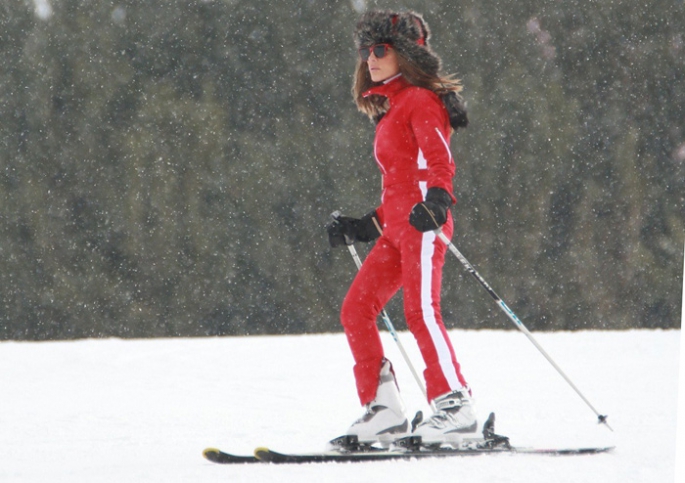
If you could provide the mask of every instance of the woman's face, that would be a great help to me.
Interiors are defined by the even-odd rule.
[[[394,76],[400,72],[397,55],[394,49],[389,45],[383,57],[379,58],[372,51],[367,61],[370,76],[373,82],[382,82]]]

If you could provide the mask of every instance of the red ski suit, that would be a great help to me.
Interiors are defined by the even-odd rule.
[[[381,204],[376,210],[383,232],[361,267],[344,300],[341,312],[341,319],[355,362],[354,372],[360,401],[364,406],[375,399],[384,353],[376,323],[380,311],[399,289],[403,289],[405,318],[409,329],[416,339],[426,366],[424,374],[429,402],[441,395],[467,386],[444,326],[440,311],[441,279],[446,247],[432,231],[421,233],[409,224],[409,215],[415,204],[423,201],[429,188],[439,187],[451,194],[455,165],[449,147],[450,126],[448,114],[439,97],[429,90],[414,86],[399,76],[363,94],[386,96],[391,106],[376,127],[374,150],[376,160],[382,174],[383,186]],[[442,230],[450,238],[454,229],[451,213]]]

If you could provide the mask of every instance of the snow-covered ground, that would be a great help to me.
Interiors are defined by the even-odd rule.
[[[339,435],[361,412],[357,404],[351,371],[351,359],[343,334],[297,336],[146,340],[98,340],[34,343],[1,342],[0,351],[0,481],[5,482],[305,482],[415,482],[420,481],[560,483],[569,482],[674,482],[680,331],[654,331],[546,333],[535,336],[600,412],[608,414],[614,433],[596,424],[596,417],[522,334],[517,332],[471,331],[450,332],[464,370],[473,388],[481,418],[495,410],[498,432],[509,436],[514,444],[542,446],[617,445],[612,454],[565,457],[509,455],[399,462],[286,466],[261,465],[219,466],[201,458],[203,447],[212,446],[248,454],[255,446],[266,445],[283,450],[321,450],[327,439]],[[408,408],[427,410],[418,388],[389,336],[384,334],[388,356],[394,361]],[[416,366],[421,363],[410,334],[400,334]]]

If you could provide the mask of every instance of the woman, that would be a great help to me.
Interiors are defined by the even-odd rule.
[[[362,16],[355,31],[355,40],[359,53],[353,91],[358,108],[376,123],[374,153],[384,181],[380,206],[360,219],[339,217],[327,227],[331,246],[377,240],[351,286],[342,306],[341,319],[355,361],[354,372],[359,398],[366,410],[364,415],[349,428],[347,435],[355,435],[363,442],[391,440],[408,433],[408,422],[390,362],[385,358],[376,322],[379,312],[399,289],[403,288],[406,322],[417,341],[426,366],[424,373],[428,398],[436,412],[413,432],[428,443],[446,441],[448,434],[475,431],[477,424],[470,393],[444,326],[440,312],[441,275],[446,248],[433,231],[439,228],[451,238],[453,223],[449,209],[454,202],[452,183],[456,168],[449,149],[449,138],[453,130],[467,125],[466,113],[458,93],[461,89],[459,82],[439,75],[440,59],[428,46],[429,30],[422,17],[414,12],[371,11]]]

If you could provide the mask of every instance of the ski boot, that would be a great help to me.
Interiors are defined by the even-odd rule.
[[[434,399],[433,403],[435,410],[434,414],[428,419],[420,423],[413,431],[412,437],[420,437],[421,444],[428,447],[446,444],[456,447],[461,443],[463,435],[476,432],[478,426],[473,402],[468,387],[446,394]]]
[[[391,444],[396,439],[408,434],[409,424],[390,362],[386,359],[381,367],[380,380],[375,399],[365,406],[365,414],[353,423],[347,431],[345,435],[330,442],[329,446],[337,446],[349,450],[358,450],[365,445],[369,446],[378,443],[384,446]],[[355,444],[359,447],[352,448]]]

